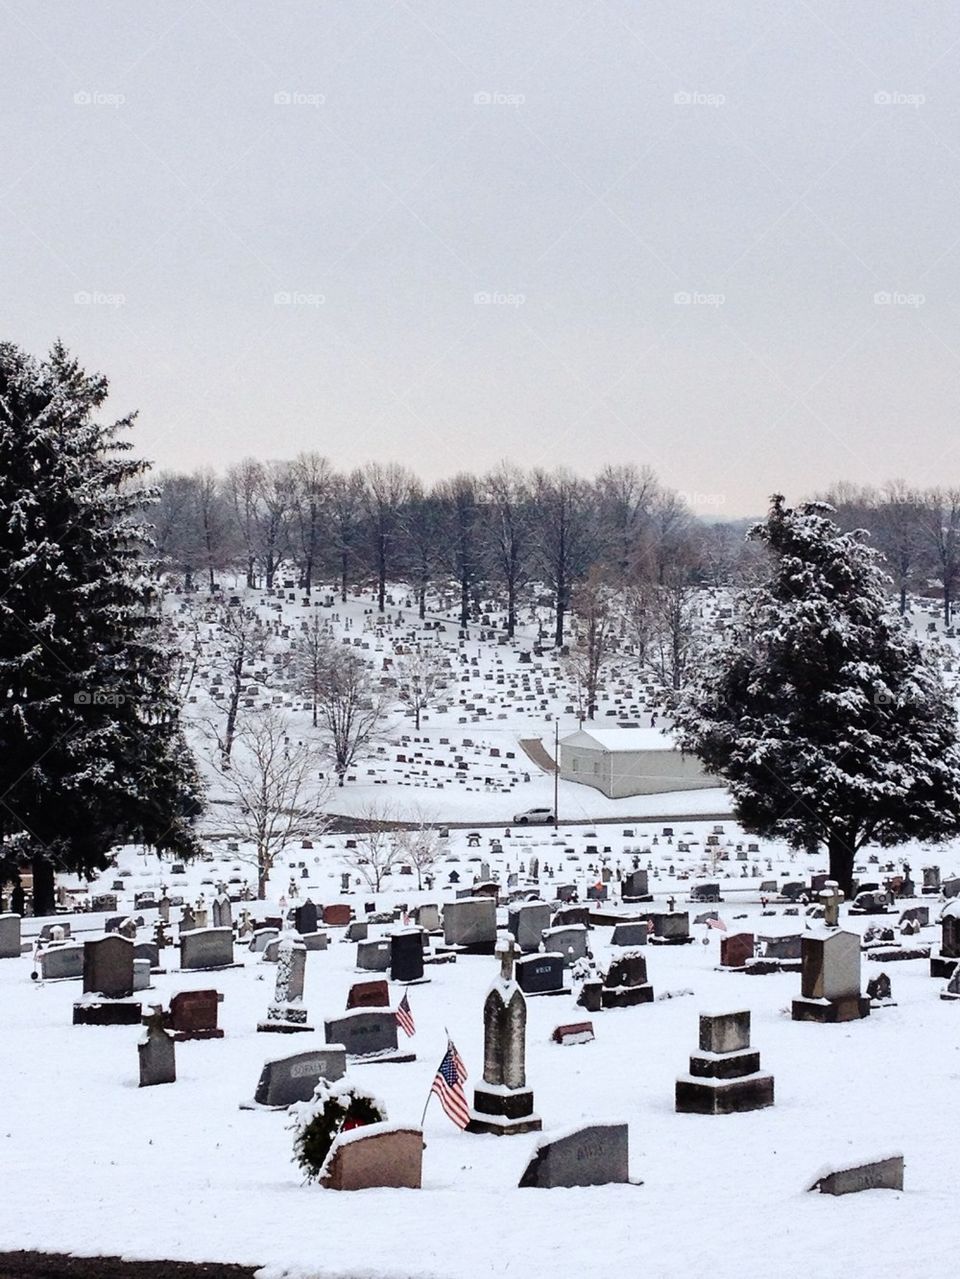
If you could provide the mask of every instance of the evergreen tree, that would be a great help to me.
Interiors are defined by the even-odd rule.
[[[940,840],[960,832],[960,757],[956,714],[939,672],[888,598],[878,556],[856,532],[843,533],[827,516],[830,507],[814,502],[789,510],[777,495],[767,520],[749,534],[765,543],[773,559],[770,581],[741,598],[737,624],[686,694],[676,718],[682,744],[728,782],[737,818],[749,833],[783,838],[799,849],[827,845],[831,875],[849,896],[855,855],[867,842],[889,847],[909,839]]]
[[[170,686],[170,658],[158,639],[159,611],[146,566],[150,543],[141,512],[155,495],[140,482],[147,465],[129,457],[130,443],[121,437],[133,418],[104,426],[93,419],[107,397],[107,379],[84,372],[59,343],[41,363],[8,342],[0,345],[0,872],[29,855],[33,861],[36,912],[52,910],[54,869],[89,874],[105,868],[116,844],[135,840],[186,857],[199,850],[191,825],[201,808],[201,785],[180,725],[179,708]]]

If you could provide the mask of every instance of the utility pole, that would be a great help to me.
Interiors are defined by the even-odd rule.
[[[559,752],[559,720],[555,718],[555,749],[554,760],[555,764],[554,775],[554,824],[555,832],[558,828],[558,804],[559,782],[560,763]]]

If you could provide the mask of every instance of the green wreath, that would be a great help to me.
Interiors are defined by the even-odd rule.
[[[295,1159],[309,1181],[318,1180],[335,1138],[347,1128],[382,1122],[386,1119],[386,1115],[372,1096],[352,1087],[349,1091],[328,1095],[322,1106],[298,1131],[294,1145]]]

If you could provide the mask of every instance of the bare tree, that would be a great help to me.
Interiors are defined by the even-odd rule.
[[[218,734],[221,757],[225,768],[229,767],[236,732],[240,699],[247,676],[247,667],[256,660],[263,660],[266,655],[268,639],[266,631],[254,610],[241,606],[222,605],[218,611],[217,620],[223,669],[226,676],[226,715],[222,734]]]
[[[581,669],[577,676],[577,683],[583,687],[586,718],[593,719],[597,713],[598,688],[602,666],[610,656],[616,594],[602,570],[592,567],[585,581],[578,586],[572,595],[571,606],[575,619],[576,646],[570,656],[575,667],[578,663]]]
[[[323,673],[317,696],[317,707],[320,726],[327,738],[339,784],[343,787],[346,772],[376,737],[386,716],[387,705],[383,692],[375,682],[369,668],[357,654],[345,649],[331,652],[330,660]]]
[[[664,687],[675,692],[683,688],[689,677],[694,659],[700,650],[700,631],[697,614],[698,589],[681,578],[657,587],[653,591],[651,613],[651,632],[646,654],[647,664]]]
[[[519,594],[528,581],[532,548],[531,511],[531,494],[523,473],[517,467],[505,462],[489,474],[484,481],[485,494],[486,536],[493,575],[505,588],[507,613],[507,634],[511,639],[515,635]]]
[[[348,585],[351,566],[357,554],[362,522],[364,484],[362,474],[356,471],[348,475],[334,475],[330,487],[330,515],[332,543],[337,559],[341,598],[343,603],[347,600]]]
[[[314,452],[303,452],[294,460],[291,470],[292,531],[302,587],[308,596],[311,592],[320,553],[321,532],[332,479],[332,470],[328,459]]]
[[[398,861],[412,865],[416,871],[418,890],[422,890],[424,873],[430,871],[440,860],[444,851],[443,842],[436,827],[421,811],[416,813],[413,819],[416,824],[396,832],[395,838],[397,849]]]
[[[933,565],[934,571],[941,584],[945,627],[951,624],[953,601],[960,574],[960,489],[942,489],[936,488],[924,495],[923,504],[924,519],[922,525],[927,552]]]
[[[314,613],[306,623],[305,628],[293,639],[290,656],[291,677],[295,688],[302,695],[311,699],[313,728],[317,728],[319,704],[334,650],[329,625]]]
[[[426,615],[426,592],[435,572],[440,556],[441,534],[441,503],[434,493],[426,494],[417,480],[412,484],[410,494],[401,515],[403,535],[403,557],[405,573],[412,585],[417,599],[419,616],[422,620]]]
[[[633,464],[605,466],[595,481],[601,537],[606,556],[619,581],[626,582],[635,575],[638,559],[651,523],[654,502],[660,492],[655,473],[648,467],[639,468]]]
[[[357,872],[372,891],[380,892],[384,878],[389,875],[402,859],[398,838],[399,832],[390,827],[395,818],[393,811],[382,807],[373,807],[364,811],[360,817],[361,830],[355,836],[356,848],[343,850],[342,859],[349,868]]]
[[[226,808],[225,829],[237,842],[253,844],[253,853],[248,858],[257,869],[258,898],[262,900],[277,856],[291,841],[322,834],[330,822],[324,811],[330,789],[320,781],[321,752],[314,742],[289,738],[287,719],[269,707],[245,717],[236,734],[236,750],[227,768],[218,742],[210,753],[211,762],[230,802]],[[247,855],[242,851],[236,855],[242,859]]]
[[[422,713],[435,705],[448,685],[448,676],[442,656],[435,650],[422,648],[398,660],[396,670],[398,699],[414,715],[416,731],[420,730]]]
[[[588,499],[589,487],[586,482],[562,468],[550,473],[539,471],[534,476],[534,493],[537,527],[538,556],[545,579],[554,596],[555,643],[558,648],[563,645],[565,622],[571,592],[575,584],[587,571],[593,559],[595,522]]]
[[[253,588],[256,584],[256,568],[259,551],[259,536],[262,502],[263,467],[257,460],[248,458],[228,469],[225,483],[227,499],[232,509],[237,536],[243,551],[247,586]]]
[[[876,513],[876,544],[883,554],[899,595],[899,608],[902,615],[906,612],[908,591],[915,584],[922,553],[922,525],[923,513],[919,495],[908,487],[902,479],[884,485]]]
[[[407,499],[413,479],[409,472],[398,464],[369,463],[363,470],[365,503],[371,521],[374,564],[377,578],[378,608],[382,614],[385,610],[386,582],[389,570],[394,564],[394,556],[398,535],[400,511]]]

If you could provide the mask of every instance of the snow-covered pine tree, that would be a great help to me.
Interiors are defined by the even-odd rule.
[[[960,758],[956,711],[932,658],[925,653],[888,596],[876,552],[864,544],[861,532],[841,533],[824,504],[806,503],[793,510],[776,494],[768,519],[749,535],[766,543],[773,563],[769,581],[741,597],[735,626],[687,691],[676,718],[681,742],[729,784],[737,818],[749,833],[783,838],[796,848],[828,847],[831,875],[849,896],[855,855],[867,842],[889,847],[910,839],[938,841],[960,832]]]
[[[59,343],[40,363],[9,342],[0,345],[0,871],[32,857],[36,910],[52,910],[54,868],[86,873],[104,868],[116,843],[135,840],[188,857],[199,849],[191,824],[203,806],[200,779],[182,733],[178,704],[170,688],[170,657],[159,641],[156,601],[147,570],[150,543],[141,512],[153,494],[141,485],[146,463],[129,458],[130,443],[121,437],[133,418],[102,426],[93,418],[107,396],[107,379],[84,372]]]

